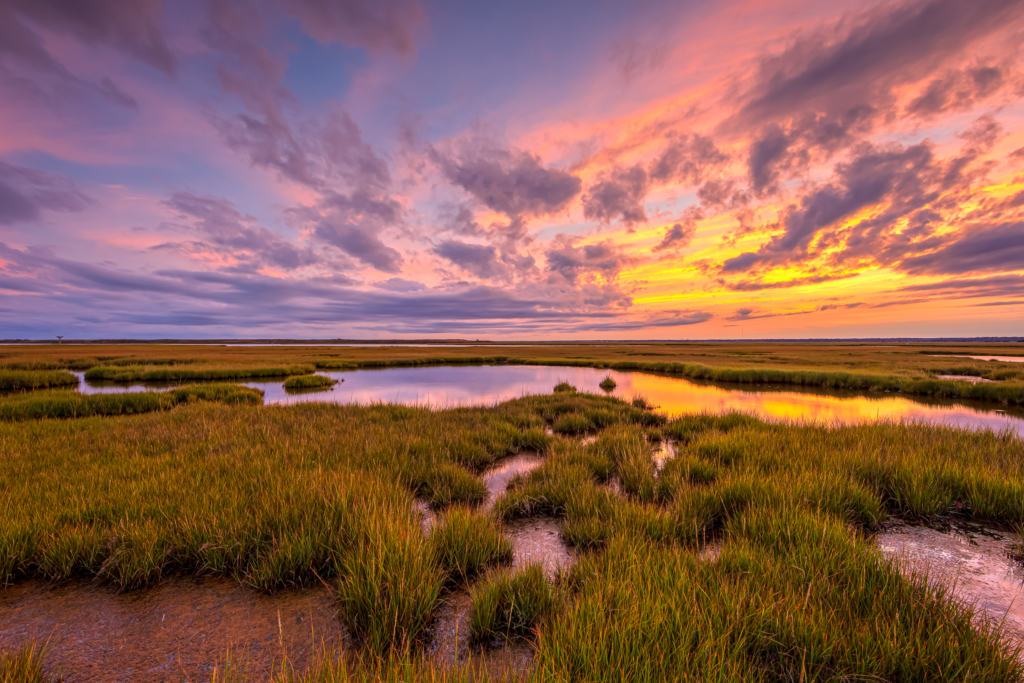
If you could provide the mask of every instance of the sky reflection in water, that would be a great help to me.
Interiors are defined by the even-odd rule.
[[[371,403],[376,401],[442,407],[492,404],[530,394],[549,393],[557,382],[568,381],[582,391],[602,393],[598,385],[609,374],[619,385],[611,394],[627,400],[638,394],[669,415],[707,411],[714,413],[741,411],[783,420],[854,423],[879,419],[923,421],[997,430],[1010,428],[1024,435],[1024,411],[996,404],[917,399],[899,395],[817,391],[787,387],[753,387],[749,385],[718,385],[643,373],[617,372],[591,368],[511,366],[448,366],[322,373],[343,380],[332,391],[287,395],[280,382],[247,384],[265,391],[265,402],[285,404],[310,401]]]
[[[714,384],[643,373],[619,372],[589,368],[503,365],[499,366],[446,366],[321,373],[342,381],[333,390],[297,393],[285,392],[282,381],[245,383],[264,391],[266,404],[291,404],[305,402],[361,403],[390,402],[441,408],[472,405],[489,405],[531,394],[549,393],[557,382],[568,381],[582,391],[603,393],[597,385],[608,375],[618,383],[613,395],[628,400],[639,394],[668,416],[686,413],[742,411],[777,420],[855,423],[879,419],[917,421],[999,430],[1008,428],[1024,435],[1024,409],[989,403],[943,400],[892,394],[825,391],[776,385],[764,386]],[[83,373],[76,373],[82,381],[78,389],[84,393],[110,393],[170,389],[177,385],[124,385],[84,382]]]

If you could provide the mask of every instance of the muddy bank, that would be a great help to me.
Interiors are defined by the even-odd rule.
[[[299,670],[304,670],[315,652],[332,651],[343,646],[345,635],[330,593],[326,588],[279,592],[269,597],[226,579],[176,578],[144,591],[117,594],[108,588],[77,582],[56,586],[34,580],[0,590],[0,648],[11,650],[30,640],[47,646],[47,667],[69,683],[89,681],[97,683],[185,681],[209,681],[216,666],[230,649],[234,661],[245,661],[252,680],[267,680],[285,656]]]
[[[975,606],[980,618],[1002,626],[1012,645],[1024,645],[1024,567],[1008,555],[1011,545],[1020,540],[1013,534],[967,523],[958,523],[945,527],[898,526],[879,534],[876,539],[879,549],[887,556],[895,558],[905,572],[926,572],[929,581],[953,586],[953,594],[958,599]]]
[[[538,467],[544,462],[545,458],[536,452],[524,452],[500,461],[493,467],[483,473],[482,478],[490,494],[484,505],[484,509],[490,509],[497,497],[504,493],[510,480],[520,474],[526,474]]]
[[[426,653],[440,665],[447,666],[470,664],[474,669],[485,669],[492,674],[498,673],[527,672],[533,665],[533,643],[527,640],[504,643],[499,647],[472,648],[470,644],[470,616],[472,605],[469,591],[464,589],[448,595],[445,604],[439,611],[432,629],[433,639]],[[559,521],[547,518],[539,518],[519,521],[506,525],[505,531],[514,545],[513,568],[539,562],[552,580],[560,570],[570,568],[574,559],[573,552],[561,538]]]

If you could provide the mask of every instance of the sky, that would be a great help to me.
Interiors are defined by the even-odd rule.
[[[1019,336],[1024,330],[1024,0],[939,0],[882,2],[778,0],[493,3],[421,0],[1,0],[0,5],[0,338],[277,338],[656,339]]]

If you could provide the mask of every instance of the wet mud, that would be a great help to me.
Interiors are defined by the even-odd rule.
[[[1002,625],[1005,636],[1012,646],[1024,645],[1024,566],[1009,556],[1010,547],[1020,540],[1014,534],[971,524],[959,524],[936,528],[903,525],[881,532],[876,538],[877,547],[887,556],[895,559],[904,572],[925,573],[930,582],[951,586],[955,598],[975,607],[978,617],[992,624]]]
[[[271,595],[261,594],[228,579],[175,578],[147,590],[121,594],[105,588],[77,581],[57,586],[32,580],[0,590],[0,649],[12,650],[30,641],[45,645],[47,668],[68,683],[90,681],[96,683],[209,681],[218,665],[221,670],[227,651],[235,662],[243,662],[250,680],[269,680],[273,670],[285,660],[302,672],[317,653],[332,652],[347,645],[344,629],[337,617],[333,599],[327,588],[284,591]]]
[[[965,381],[973,384],[984,383],[995,383],[995,380],[992,380],[980,377],[965,375],[938,375],[936,379],[951,381]]]
[[[527,452],[502,460],[483,474],[483,482],[488,487],[489,496],[484,505],[485,509],[489,509],[493,504],[496,498],[505,491],[509,481],[517,475],[527,473],[540,466],[544,461],[544,457],[534,452]]]

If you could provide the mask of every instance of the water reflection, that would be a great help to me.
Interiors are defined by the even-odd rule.
[[[880,419],[916,421],[998,430],[1010,429],[1024,435],[1024,409],[991,403],[934,399],[897,394],[846,392],[773,385],[732,385],[688,380],[674,376],[571,367],[500,365],[492,366],[444,366],[321,373],[343,382],[324,392],[287,394],[281,381],[245,383],[264,391],[266,404],[292,404],[302,402],[360,403],[387,402],[436,407],[488,405],[530,394],[548,394],[557,383],[565,380],[583,391],[601,394],[599,383],[609,374],[617,384],[611,395],[627,400],[639,394],[667,415],[701,412],[719,413],[731,411],[751,412],[775,420],[857,423]],[[83,373],[75,373],[80,379],[79,391],[86,393],[111,393],[174,389],[178,384],[145,385],[85,382]]]
[[[1010,429],[1024,434],[1024,410],[999,404],[933,399],[896,394],[869,394],[778,386],[727,385],[686,380],[675,376],[566,367],[499,365],[384,369],[322,374],[345,380],[329,392],[298,396],[286,394],[280,383],[248,383],[265,392],[265,402],[284,404],[311,401],[346,403],[392,402],[437,407],[492,404],[530,394],[549,393],[557,382],[568,381],[582,391],[602,393],[597,385],[609,374],[618,384],[612,395],[628,400],[639,394],[667,414],[740,411],[755,413],[767,418],[800,421],[859,423],[878,419],[920,421],[997,430]]]
[[[1024,356],[1003,356],[981,355],[960,355],[943,354],[933,356],[936,357],[959,358],[969,358],[977,360],[1006,362],[1015,362],[1024,363]]]
[[[145,384],[140,382],[127,384],[108,381],[86,381],[85,372],[71,372],[79,378],[78,392],[85,394],[100,394],[127,393],[151,391],[168,391],[182,386],[177,383],[153,383]]]

